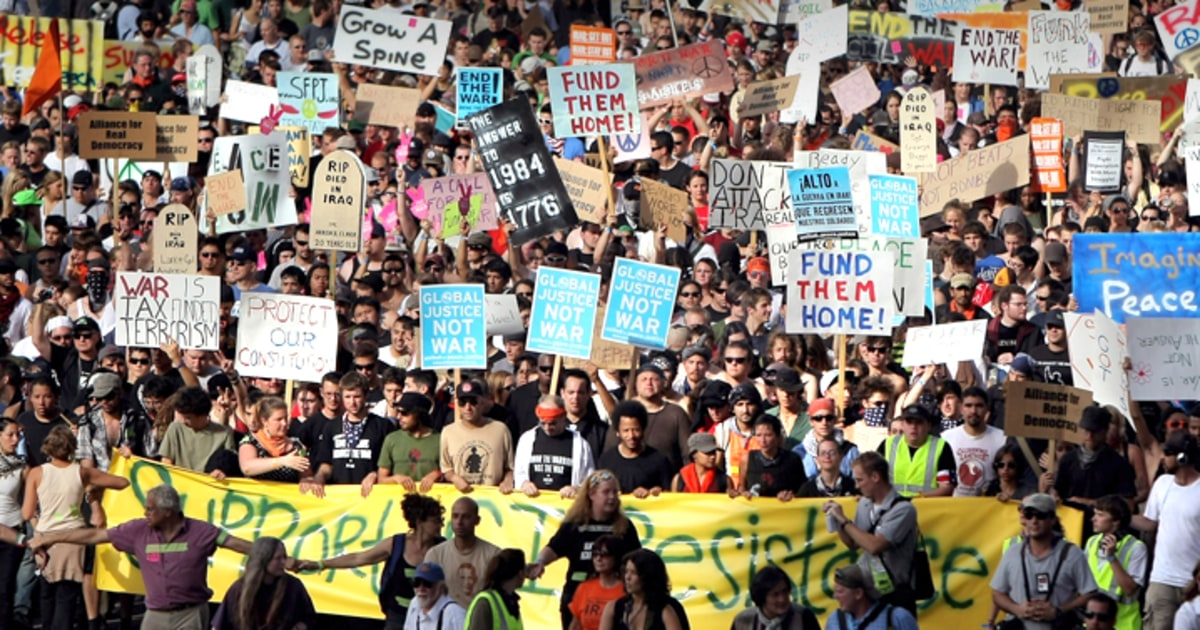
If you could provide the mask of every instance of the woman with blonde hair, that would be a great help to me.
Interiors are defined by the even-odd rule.
[[[213,630],[310,630],[315,628],[316,611],[306,588],[299,579],[286,573],[287,552],[281,540],[273,537],[262,537],[254,542],[248,555],[243,576],[231,585],[215,615],[212,624]]]

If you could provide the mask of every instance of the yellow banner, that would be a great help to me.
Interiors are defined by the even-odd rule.
[[[798,584],[793,598],[825,619],[837,608],[832,596],[834,569],[851,562],[853,556],[828,532],[819,501],[731,500],[724,496],[671,494],[644,500],[625,498],[625,510],[636,523],[644,545],[658,552],[667,563],[675,596],[685,604],[693,628],[727,628],[736,613],[749,605],[750,575],[768,564],[780,565]],[[219,483],[205,476],[143,460],[116,458],[111,472],[132,479],[129,490],[107,493],[104,504],[110,526],[144,517],[142,499],[149,488],[167,481],[180,491],[186,515],[211,522],[246,540],[265,534],[283,538],[291,555],[315,560],[371,547],[384,538],[407,530],[398,505],[404,491],[398,486],[377,486],[366,501],[357,486],[328,487],[325,500],[299,494],[297,486],[240,480]],[[987,498],[922,499],[915,501],[931,564],[937,596],[923,605],[919,621],[924,628],[974,628],[986,621],[991,605],[990,577],[999,561],[1002,540],[1019,532],[1016,506]],[[522,548],[532,559],[552,535],[569,503],[552,494],[533,500],[518,494],[504,496],[489,488],[476,489],[471,496],[480,504],[483,521],[477,534],[498,546]],[[332,571],[302,576],[319,612],[380,618],[376,594],[382,565],[367,569]],[[536,582],[528,582],[522,591],[522,612],[530,628],[558,628],[557,592],[562,585],[566,561],[558,561]],[[143,593],[145,588],[131,558],[105,545],[97,551],[97,582],[102,590]],[[218,599],[238,576],[243,557],[222,549],[209,570],[209,583]],[[1064,525],[1077,543],[1082,526],[1081,512],[1063,508]],[[452,487],[440,485],[431,493],[447,507],[460,495]]]
[[[144,47],[141,43],[137,42],[105,40],[104,44],[102,81],[115,83],[119,85],[124,83],[124,76],[133,63],[135,54],[140,49]],[[162,39],[157,41],[159,55],[154,65],[161,69],[171,68],[175,62],[175,56],[173,52],[173,39]]]
[[[70,90],[97,90],[101,85],[104,63],[103,59],[104,51],[103,23],[97,20],[70,20],[62,18],[39,18],[9,15],[0,17],[0,66],[3,70],[5,84],[14,84],[21,88],[27,87],[33,73],[52,19],[58,21],[61,39],[60,46],[64,88]]]

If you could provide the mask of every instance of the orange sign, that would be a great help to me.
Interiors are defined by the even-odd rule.
[[[1055,118],[1040,118],[1033,119],[1030,134],[1033,156],[1033,177],[1030,182],[1032,190],[1042,193],[1064,192],[1067,188],[1062,156],[1064,131],[1062,122]]]
[[[570,50],[571,54],[570,65],[578,65],[597,64],[613,62],[616,58],[616,39],[614,31],[608,28],[572,25],[570,32]]]

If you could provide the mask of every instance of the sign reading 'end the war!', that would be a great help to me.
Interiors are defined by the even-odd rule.
[[[582,66],[554,67],[548,70],[555,132],[560,137],[615,134],[638,135],[641,131],[641,120],[637,103],[636,76],[633,64],[623,63]]]

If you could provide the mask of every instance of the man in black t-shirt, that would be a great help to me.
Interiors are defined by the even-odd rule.
[[[393,428],[389,422],[366,411],[367,382],[365,377],[355,371],[342,377],[339,383],[343,406],[345,411],[340,420],[327,423],[318,444],[315,460],[315,474],[301,480],[301,492],[310,490],[317,496],[323,496],[325,483],[344,484],[361,484],[363,497],[367,496],[378,478],[377,465],[384,440]]]
[[[623,494],[631,494],[638,499],[657,494],[668,487],[674,471],[668,459],[658,451],[646,445],[644,438],[648,423],[648,414],[644,405],[637,400],[628,400],[617,405],[613,412],[614,431],[619,440],[615,448],[608,448],[598,462],[598,468],[611,470],[617,478]]]
[[[1041,315],[1041,324],[1044,331],[1045,343],[1034,347],[1028,353],[1033,363],[1033,380],[1043,382],[1071,386],[1073,382],[1063,312],[1057,309]]]
[[[538,496],[541,490],[558,491],[563,498],[573,498],[582,481],[595,467],[591,448],[579,434],[566,429],[567,416],[564,402],[560,397],[553,395],[543,396],[535,410],[539,426],[522,434],[516,447],[514,470],[514,485],[530,497]]]

